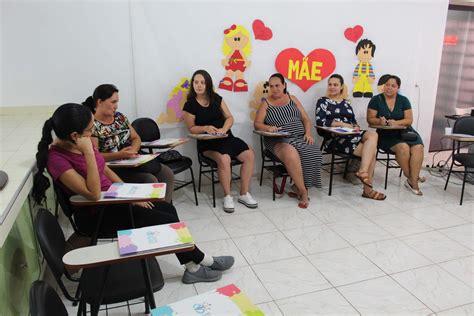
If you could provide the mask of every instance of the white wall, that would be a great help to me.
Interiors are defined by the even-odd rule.
[[[5,1],[1,3],[2,35],[0,102],[2,106],[58,104],[83,101],[99,83],[111,82],[120,88],[120,109],[132,119],[138,116],[149,116],[155,118],[164,110],[168,95],[181,77],[190,76],[195,69],[204,68],[210,72],[216,85],[225,72],[219,62],[223,57],[220,49],[223,37],[223,30],[234,23],[244,25],[250,30],[253,19],[259,18],[272,28],[274,36],[270,41],[252,41],[251,66],[245,73],[250,89],[249,93],[235,93],[218,91],[228,103],[235,117],[234,133],[253,143],[254,148],[258,148],[257,138],[251,134],[252,124],[248,114],[255,84],[275,72],[274,62],[278,53],[285,48],[296,47],[306,54],[316,48],[328,48],[335,56],[337,65],[335,71],[343,75],[349,83],[357,59],[354,53],[355,44],[345,39],[343,35],[345,28],[360,24],[365,28],[363,38],[370,38],[377,46],[372,62],[377,77],[386,73],[398,74],[402,79],[402,91],[414,105],[415,117],[420,117],[417,127],[428,145],[434,108],[448,0],[376,1],[363,0],[343,1],[315,0],[299,2],[252,2],[230,1],[221,2],[123,1]],[[314,121],[314,102],[325,93],[326,80],[304,92],[290,82],[289,88],[302,102]],[[183,124],[161,125],[165,136],[186,135]],[[364,116],[368,99],[352,100],[359,117]]]

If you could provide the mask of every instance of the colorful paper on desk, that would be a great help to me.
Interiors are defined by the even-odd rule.
[[[263,134],[271,136],[288,136],[291,134],[288,132],[281,131],[275,132],[270,132],[264,131]]]
[[[184,300],[156,308],[151,310],[152,316],[192,315],[247,315],[260,316],[265,314],[254,305],[246,295],[234,284],[230,284],[228,285],[217,289],[213,291],[185,299]]]
[[[346,133],[353,133],[358,132],[354,129],[345,127],[334,127],[330,129],[333,130],[337,132]]]
[[[142,142],[142,145],[146,145],[163,146],[170,146],[175,144],[179,144],[179,143],[184,141],[186,139],[184,138],[171,138],[169,139],[161,139],[153,141],[147,142]]]
[[[117,166],[139,165],[146,163],[156,158],[159,154],[145,154],[143,155],[139,155],[138,157],[127,159],[119,160],[115,160],[107,162],[108,165]]]
[[[105,193],[103,198],[164,198],[166,191],[166,183],[113,183]]]
[[[177,222],[177,223],[158,225],[126,230],[121,230],[117,232],[119,249],[120,256],[141,252],[145,252],[149,250],[160,249],[174,248],[182,245],[185,246],[194,244],[193,239],[184,222]]]

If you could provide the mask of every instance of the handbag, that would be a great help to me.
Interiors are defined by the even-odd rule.
[[[409,141],[414,141],[416,140],[418,136],[416,132],[412,131],[402,131],[400,135],[402,140]]]
[[[163,153],[162,153],[158,156],[158,160],[161,162],[166,164],[167,163],[180,160],[182,159],[182,155],[177,151],[175,150],[169,150]]]

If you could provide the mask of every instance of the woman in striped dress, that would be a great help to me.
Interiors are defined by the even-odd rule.
[[[321,171],[322,155],[312,136],[310,120],[299,100],[286,92],[286,84],[284,78],[279,72],[271,76],[269,80],[270,94],[268,98],[263,101],[257,113],[254,124],[256,130],[273,132],[280,131],[289,133],[288,137],[264,137],[264,146],[283,162],[289,174],[295,183],[292,187],[293,191],[288,194],[299,199],[298,207],[307,209],[309,202],[308,192],[307,188],[314,187],[321,187]]]

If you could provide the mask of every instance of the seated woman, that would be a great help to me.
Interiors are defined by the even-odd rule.
[[[46,167],[52,177],[65,191],[70,196],[77,194],[91,200],[99,200],[102,191],[106,191],[113,182],[122,182],[120,178],[109,168],[105,164],[104,159],[90,141],[94,122],[92,114],[86,107],[76,104],[64,104],[55,111],[52,117],[45,122],[41,141],[38,145],[37,162],[38,172],[34,175],[33,197],[40,204],[45,198],[45,191],[50,185],[48,178],[43,174]],[[215,281],[221,278],[221,271],[230,268],[233,264],[234,258],[229,256],[211,257],[205,254],[196,247],[194,250],[176,254],[180,263],[187,266],[182,279],[183,283],[210,282]],[[140,227],[177,222],[180,222],[175,207],[165,202],[152,203],[146,202],[138,202],[133,205],[133,214],[136,227]],[[105,205],[101,225],[101,230],[110,232],[130,228],[130,222],[128,205],[124,204]],[[77,224],[83,232],[92,232],[95,228],[98,218],[98,211],[93,207],[85,207],[75,211],[74,216]],[[58,138],[53,143],[52,130]]]
[[[223,206],[224,212],[233,213],[235,208],[232,196],[230,195],[231,179],[231,159],[236,159],[242,162],[240,175],[241,179],[240,195],[237,201],[249,208],[258,208],[258,202],[249,194],[250,186],[250,182],[254,167],[254,153],[244,141],[234,136],[230,129],[233,124],[233,117],[222,97],[215,93],[213,86],[212,79],[208,72],[204,70],[197,70],[192,76],[191,80],[192,84],[185,104],[183,108],[184,114],[184,120],[190,133],[198,134],[202,133],[215,134],[227,134],[228,137],[219,139],[198,141],[197,146],[200,153],[216,162],[218,170],[218,176],[224,192]]]
[[[311,123],[306,112],[298,99],[287,92],[285,79],[279,72],[271,76],[269,80],[270,93],[268,98],[263,101],[257,113],[254,123],[255,129],[270,132],[281,131],[290,133],[288,137],[264,137],[264,146],[283,162],[290,176],[294,182],[292,188],[294,192],[289,193],[290,196],[299,198],[298,206],[301,208],[307,208],[309,204],[308,192],[307,188],[314,187],[321,187],[321,170],[322,156],[318,147],[315,143],[311,131]]]
[[[360,179],[364,186],[362,196],[368,198],[376,200],[383,200],[387,197],[383,194],[372,189],[372,182],[376,161],[377,143],[378,135],[373,131],[361,132],[360,136],[342,137],[335,141],[331,138],[325,142],[325,149],[333,148],[337,151],[361,157],[360,169],[356,172],[356,176]],[[318,99],[316,106],[316,123],[318,126],[331,127],[348,127],[356,130],[360,130],[350,103],[347,99],[347,90],[342,76],[338,74],[334,74],[329,77],[328,84],[327,95]]]
[[[404,96],[397,94],[401,84],[400,77],[391,75],[387,81],[384,88],[384,92],[373,97],[368,104],[367,117],[367,121],[371,125],[406,126],[405,131],[410,131],[415,136],[413,140],[402,139],[402,134],[400,130],[386,130],[380,129],[377,131],[379,135],[378,146],[385,151],[391,151],[395,153],[396,159],[402,169],[407,180],[404,185],[413,193],[420,196],[422,195],[418,182],[424,182],[425,178],[420,176],[420,172],[422,165],[424,154],[424,149],[422,140],[419,134],[412,128],[413,118],[413,112],[409,100]]]
[[[126,116],[117,111],[119,98],[118,93],[119,90],[113,85],[109,84],[104,84],[97,87],[94,91],[93,95],[89,97],[83,102],[94,114],[94,128],[92,134],[92,138],[93,144],[97,147],[104,157],[106,161],[131,158],[136,156],[140,149],[141,143],[141,139],[132,126]],[[127,182],[134,183],[146,183],[165,182],[167,185],[165,199],[167,202],[171,202],[174,189],[174,175],[171,169],[165,165],[161,164],[157,159],[155,159],[145,164],[134,168],[117,168],[115,172],[123,179]]]

